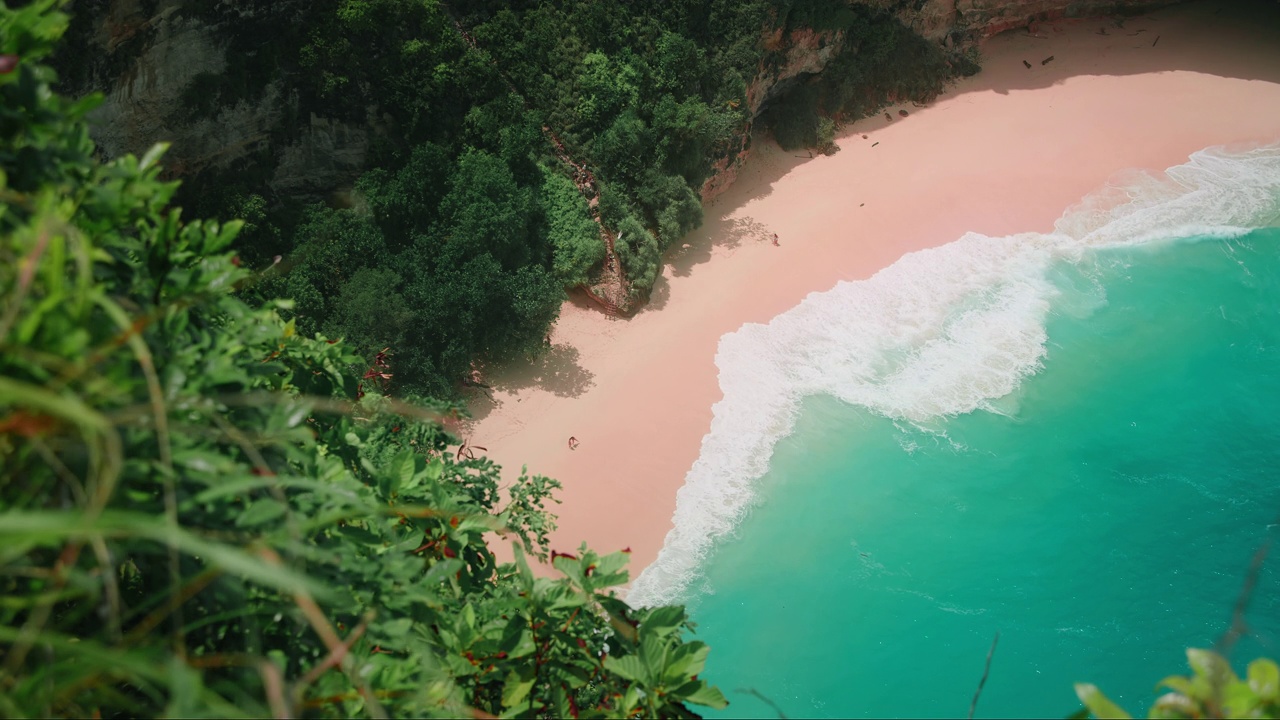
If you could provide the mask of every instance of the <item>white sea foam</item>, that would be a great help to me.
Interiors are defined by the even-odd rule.
[[[1037,371],[1046,352],[1045,320],[1058,291],[1048,272],[1054,262],[1079,260],[1088,249],[1199,235],[1235,236],[1280,220],[1280,144],[1239,153],[1207,148],[1161,176],[1135,173],[1110,184],[1065,212],[1052,233],[989,237],[971,233],[949,244],[907,255],[866,281],[840,283],[829,291],[813,294],[766,325],[748,324],[721,339],[716,358],[724,398],[714,406],[711,428],[677,498],[674,524],[656,561],[636,579],[627,597],[634,605],[651,606],[683,600],[713,542],[731,532],[752,501],[754,482],[767,471],[774,444],[791,431],[801,398],[824,393],[870,409],[898,422],[925,428],[947,417],[978,410],[1001,412],[995,401],[1010,394],[1023,378]]]

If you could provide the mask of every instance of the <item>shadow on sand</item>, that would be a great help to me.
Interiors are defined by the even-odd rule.
[[[996,92],[1000,94],[1051,87],[1077,76],[1101,75],[1120,76],[1173,71],[1187,71],[1232,78],[1280,83],[1280,65],[1257,53],[1280,37],[1280,4],[1272,0],[1200,0],[1156,10],[1139,16],[1111,19],[1071,19],[1038,24],[1033,35],[1028,29],[1012,30],[990,39],[988,47],[999,47],[999,62],[983,60],[983,71],[954,85],[940,99],[958,98],[970,93]],[[774,184],[796,167],[811,160],[804,150],[784,151],[772,145],[773,162],[743,168],[752,173],[750,181],[736,183],[706,206],[704,226],[684,238],[679,246],[667,252],[666,262],[673,276],[688,277],[694,267],[709,260],[716,248],[734,249],[744,242],[769,242],[773,232],[751,218],[731,217],[743,205],[770,196]],[[900,102],[867,117],[844,124],[839,135],[840,140],[858,139],[894,123],[911,121],[897,111],[925,112],[929,106]],[[1212,29],[1217,37],[1231,36],[1239,52],[1204,51],[1196,36]],[[1110,63],[1096,45],[1083,40],[1104,41],[1122,49],[1142,49],[1141,53],[1127,53],[1122,62]],[[758,148],[773,141],[757,136],[752,145]],[[1053,52],[1040,50],[1053,39]],[[1246,109],[1222,108],[1224,114]]]
[[[499,369],[500,380],[496,387],[506,393],[515,393],[528,388],[537,387],[561,397],[577,397],[594,386],[594,374],[582,367],[579,361],[580,353],[574,346],[566,344],[555,344],[534,359],[521,359],[507,363]],[[501,400],[495,397],[493,390],[482,387],[471,387],[465,393],[466,404],[472,417],[461,425],[467,427],[481,420],[505,402],[514,402],[514,400]]]
[[[719,248],[731,250],[746,242],[769,242],[773,233],[763,224],[749,217],[728,217],[723,215],[703,224],[703,228],[687,237],[681,247],[670,252],[665,262],[675,276],[684,277],[689,275],[693,267],[710,259],[714,249]]]
[[[969,93],[995,92],[999,94],[1050,87],[1078,76],[1100,75],[1119,76],[1172,71],[1189,71],[1224,77],[1280,83],[1280,65],[1257,53],[1280,37],[1280,4],[1272,0],[1200,0],[1156,10],[1144,15],[1118,19],[1072,19],[1038,24],[1034,33],[1027,29],[1009,31],[989,40],[989,47],[999,47],[998,60],[984,61],[982,72],[951,87],[940,99],[960,98]],[[770,196],[774,184],[801,164],[813,161],[806,151],[785,151],[771,145],[772,163],[748,163],[740,172],[751,173],[705,206],[705,223],[666,254],[665,262],[673,276],[688,277],[695,267],[710,260],[717,249],[732,251],[745,243],[771,242],[773,230],[749,217],[734,217],[737,210],[750,202]],[[533,361],[516,361],[494,372],[504,392],[539,386],[559,396],[576,396],[593,386],[593,375],[579,365],[577,349],[561,344]],[[927,112],[928,106],[903,102],[842,126],[839,139],[857,139],[897,122],[911,122],[897,111]],[[1195,38],[1211,28],[1218,37],[1231,35],[1239,52],[1204,51]],[[475,421],[484,417],[500,403],[478,387],[469,394],[468,402]],[[671,294],[665,268],[655,285],[649,302],[639,313],[665,309]],[[1144,50],[1141,54],[1126,53],[1123,62],[1112,63],[1098,50],[1097,41],[1112,43],[1117,48]],[[773,141],[757,136],[753,147],[761,148]],[[570,301],[584,308],[587,302],[573,294]],[[1054,38],[1052,54],[1040,48]],[[1222,108],[1222,113],[1248,111],[1240,108]]]

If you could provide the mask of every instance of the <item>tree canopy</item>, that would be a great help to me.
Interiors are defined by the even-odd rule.
[[[368,327],[358,340],[433,332],[378,309],[385,288],[402,282],[379,258],[394,251],[370,218],[319,211],[307,220],[312,299],[251,301],[272,278],[247,268],[233,248],[243,223],[185,219],[171,202],[178,185],[160,180],[162,148],[104,163],[97,160],[83,118],[97,98],[72,103],[49,91],[53,74],[42,62],[67,23],[50,0],[0,8],[0,355],[0,668],[0,714],[7,716],[426,716],[691,717],[690,705],[724,706],[724,696],[701,678],[709,648],[686,637],[691,628],[683,608],[630,609],[613,591],[626,581],[627,553],[550,553],[554,480],[526,476],[500,490],[497,467],[444,432],[438,420],[457,409],[434,402],[409,403],[387,396],[385,352],[364,363],[347,343],[314,332],[324,324],[304,303],[334,303],[324,321],[347,326],[349,314]],[[451,286],[404,285],[450,307],[467,304],[465,294],[511,293],[502,304],[515,324],[546,322],[543,298],[560,287],[527,267],[503,268],[515,249],[493,248],[461,262]],[[473,153],[459,172],[490,173],[477,187],[518,188],[502,160]],[[436,221],[460,234],[479,219],[456,211],[447,193]],[[479,349],[518,342],[487,328],[473,339]],[[514,563],[498,564],[489,542],[513,543]],[[555,572],[534,574],[531,564],[550,561]],[[533,202],[521,194],[492,202]]]

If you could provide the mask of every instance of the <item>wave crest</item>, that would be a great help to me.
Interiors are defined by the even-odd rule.
[[[797,306],[764,324],[749,324],[722,337],[716,357],[723,399],[714,406],[711,427],[678,495],[672,528],[657,559],[637,577],[627,597],[633,605],[654,606],[683,600],[714,542],[732,531],[751,503],[755,481],[766,473],[775,443],[791,432],[801,399],[821,393],[866,407],[889,418],[922,427],[948,417],[977,410],[999,411],[992,402],[1011,393],[1024,378],[1038,371],[1046,351],[1046,318],[1060,292],[1048,272],[1055,261],[1078,262],[1088,249],[1199,235],[1232,236],[1280,221],[1280,144],[1237,153],[1211,147],[1161,175],[1132,173],[1116,179],[1066,211],[1051,234],[1028,233],[996,238],[970,233],[950,244],[909,254],[865,281],[841,282],[829,291],[810,294]]]

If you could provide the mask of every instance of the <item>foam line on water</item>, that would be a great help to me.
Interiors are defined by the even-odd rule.
[[[1059,292],[1048,272],[1053,262],[1078,262],[1089,249],[1143,243],[1196,235],[1231,237],[1280,221],[1280,144],[1241,152],[1212,148],[1195,153],[1188,162],[1160,174],[1134,173],[1119,177],[1065,212],[1052,233],[988,237],[972,233],[944,246],[909,254],[865,281],[843,282],[826,292],[810,294],[797,306],[765,324],[749,324],[722,337],[716,357],[723,399],[714,406],[711,427],[677,497],[673,526],[657,559],[637,577],[627,597],[634,605],[653,606],[684,600],[714,542],[732,531],[752,502],[754,482],[767,472],[775,443],[791,432],[801,399],[824,393],[906,424],[926,428],[948,417],[977,410],[1001,411],[993,402],[1011,393],[1021,380],[1039,369],[1046,350],[1045,320]]]

